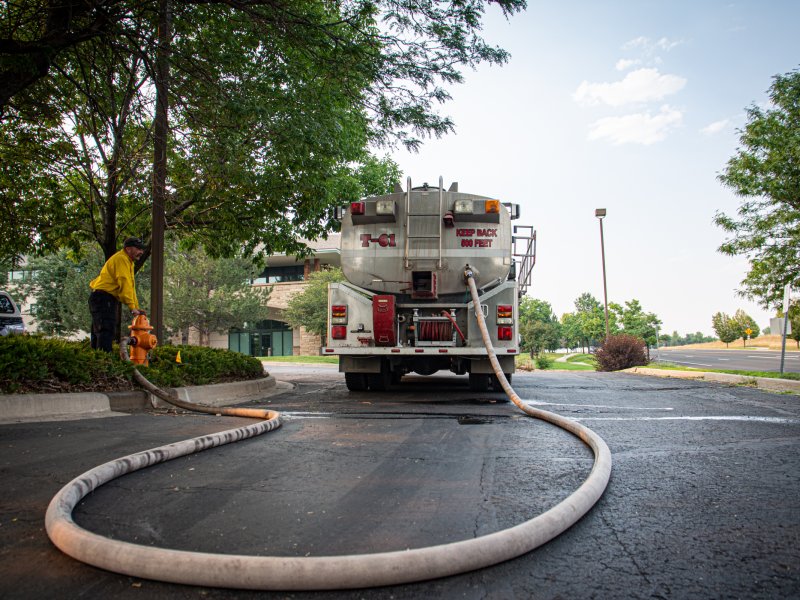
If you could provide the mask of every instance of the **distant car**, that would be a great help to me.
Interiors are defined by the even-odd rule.
[[[25,329],[22,316],[19,309],[9,294],[4,291],[0,291],[0,335],[5,336],[11,334],[21,334],[25,332]]]

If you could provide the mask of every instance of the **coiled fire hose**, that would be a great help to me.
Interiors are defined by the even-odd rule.
[[[260,590],[324,590],[362,588],[402,584],[454,575],[493,565],[522,555],[554,538],[580,519],[602,495],[610,476],[611,461],[609,449],[597,434],[574,422],[549,412],[530,408],[522,402],[507,382],[492,349],[471,271],[466,277],[472,293],[476,316],[495,371],[511,401],[527,414],[557,425],[576,435],[591,448],[595,456],[593,468],[584,483],[566,499],[544,513],[513,527],[473,539],[416,549],[371,554],[309,557],[250,556],[193,552],[151,547],[110,539],[85,530],[72,521],[72,512],[81,499],[98,487],[125,474],[182,456],[271,431],[280,425],[280,415],[272,411],[258,411],[260,415],[243,415],[237,410],[202,406],[203,412],[256,416],[263,419],[256,424],[163,446],[110,461],[86,472],[71,481],[56,494],[48,506],[45,522],[49,538],[63,552],[80,561],[111,571],[137,577],[189,585]],[[136,380],[169,403],[196,411],[196,405],[180,403],[141,376]]]

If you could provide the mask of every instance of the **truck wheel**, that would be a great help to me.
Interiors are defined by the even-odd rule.
[[[488,374],[478,373],[469,373],[469,387],[471,391],[482,392],[488,391],[490,381],[490,377]]]
[[[386,391],[390,386],[392,382],[392,374],[387,363],[384,358],[382,361],[380,373],[374,373],[367,374],[367,381],[370,391]]]
[[[363,373],[345,372],[345,382],[349,391],[367,391],[367,375]]]
[[[493,391],[500,392],[504,391],[497,375],[492,374],[490,377],[490,383]],[[504,373],[506,379],[510,385],[512,378],[512,374],[508,373]]]

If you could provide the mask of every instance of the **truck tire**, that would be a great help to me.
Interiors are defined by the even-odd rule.
[[[484,392],[488,391],[490,380],[489,374],[479,373],[469,373],[469,387],[471,391],[480,392]]]
[[[387,359],[381,359],[381,369],[380,373],[373,373],[367,374],[367,381],[370,391],[386,391],[390,386],[392,382],[392,375]]]
[[[491,374],[490,377],[490,384],[493,390],[497,392],[502,392],[504,391],[497,375]],[[510,385],[512,378],[512,373],[504,373],[505,377]]]
[[[345,372],[345,382],[349,391],[367,391],[367,377],[365,373]]]

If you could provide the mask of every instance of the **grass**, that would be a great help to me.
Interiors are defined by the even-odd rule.
[[[652,362],[647,367],[668,370],[699,372],[705,372],[722,373],[746,376],[749,377],[760,377],[781,379],[800,380],[800,373],[785,372],[782,376],[779,372],[769,371],[748,371],[740,370],[718,369],[705,368],[701,369],[689,367],[662,362]]]
[[[593,355],[587,354],[581,354],[568,358],[565,363],[555,360],[565,355],[562,353],[546,353],[544,356],[551,359],[552,363],[544,369],[537,367],[534,359],[528,354],[518,355],[516,361],[517,368],[524,371],[539,370],[583,371],[595,371]]]
[[[516,357],[516,367],[521,371],[544,370],[581,371],[595,371],[594,354],[576,354],[567,358],[565,362],[556,362],[556,359],[565,355],[557,353],[547,353],[547,357],[553,360],[552,364],[545,369],[539,369],[529,354],[521,354]],[[714,372],[735,374],[750,377],[762,377],[800,380],[800,373],[784,373],[782,377],[778,372],[765,372],[691,368],[663,362],[651,362],[648,367],[668,370],[706,372]],[[287,362],[303,364],[338,364],[338,356],[286,356],[258,357],[262,362]]]
[[[258,359],[264,362],[286,362],[306,364],[338,364],[339,361],[337,356],[306,356],[292,355],[290,356],[282,356],[258,357]]]

